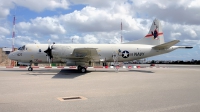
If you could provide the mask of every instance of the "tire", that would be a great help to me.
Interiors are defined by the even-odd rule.
[[[81,67],[80,70],[81,73],[86,73],[86,71],[87,71],[85,67]]]
[[[34,68],[30,67],[29,66],[28,71],[33,71],[33,69]]]

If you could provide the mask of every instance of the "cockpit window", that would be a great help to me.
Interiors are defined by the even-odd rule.
[[[19,47],[18,50],[21,50],[21,47]]]
[[[18,48],[18,50],[25,50],[25,45],[23,46]]]

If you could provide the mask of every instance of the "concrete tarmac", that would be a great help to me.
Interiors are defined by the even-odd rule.
[[[120,70],[120,72],[116,72],[112,69],[101,69],[97,70],[91,69],[85,74],[79,73],[74,70],[46,69],[36,69],[33,71],[28,71],[25,69],[0,69],[0,112],[72,112],[164,112],[162,111],[171,112],[199,112],[200,108],[200,67],[185,67],[183,68],[179,67],[163,68],[153,68],[127,69]]]

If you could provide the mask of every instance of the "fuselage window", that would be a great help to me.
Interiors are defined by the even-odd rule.
[[[39,52],[41,52],[41,49],[39,49]]]
[[[21,50],[23,48],[19,47],[18,50]]]

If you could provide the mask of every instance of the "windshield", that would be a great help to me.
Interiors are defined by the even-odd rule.
[[[25,50],[25,45],[23,45],[23,46],[18,48],[18,50]]]

